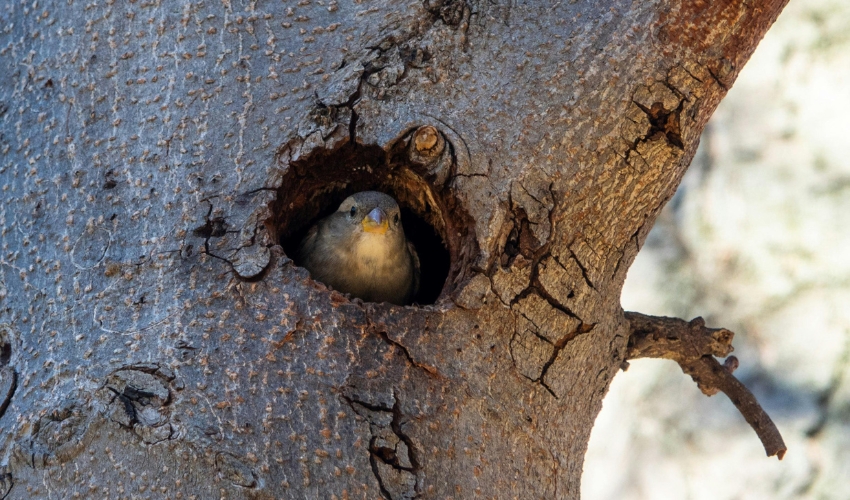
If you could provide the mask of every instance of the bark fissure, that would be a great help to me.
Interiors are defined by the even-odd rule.
[[[548,241],[538,248],[531,257],[529,283],[527,287],[522,290],[511,299],[509,303],[501,302],[505,305],[512,309],[518,302],[532,294],[535,294],[546,301],[551,307],[567,315],[572,318],[583,321],[579,316],[568,307],[559,301],[548,292],[539,280],[539,269],[543,260],[551,257],[560,267],[565,268],[552,254],[549,249]],[[498,293],[494,293],[496,297],[500,297]],[[492,286],[492,277],[491,279],[491,288]]]
[[[722,81],[711,67],[705,66],[706,71],[707,71],[717,85],[722,88],[724,92],[729,92],[729,86]]]
[[[12,357],[12,340],[8,338],[9,334],[8,330],[4,328],[0,328],[0,420],[3,417],[7,409],[13,398],[18,386],[18,376],[16,370],[10,364]],[[0,286],[4,285],[1,278],[0,280]]]
[[[400,405],[400,401],[397,394],[394,393],[394,404],[392,408],[392,412],[393,418],[391,424],[392,430],[407,447],[407,457],[410,463],[410,467],[405,467],[397,465],[400,469],[406,470],[414,474],[416,478],[414,489],[417,496],[420,494],[420,476],[421,466],[418,457],[418,450],[411,438],[402,428],[402,422],[403,414]]]
[[[638,139],[634,144],[633,149],[636,149],[639,144],[647,141],[658,135],[663,136],[668,143],[681,150],[685,148],[682,141],[680,123],[680,116],[685,101],[680,97],[680,101],[677,107],[671,110],[667,110],[661,102],[654,102],[649,108],[636,101],[631,101],[636,105],[646,114],[650,124],[650,128],[643,137]],[[672,89],[665,81],[664,83],[665,87]],[[673,91],[678,95],[679,91]]]
[[[551,395],[557,399],[559,399],[552,389],[545,383],[545,378],[550,368],[555,362],[568,343],[580,335],[590,332],[596,326],[593,324],[586,324],[582,323],[576,330],[562,337],[556,342],[553,345],[553,351],[550,357],[542,367],[540,376],[535,381],[540,383]]]
[[[588,270],[575,253],[570,246],[568,248],[571,256],[581,271],[581,273],[586,283],[591,289],[596,290],[594,283],[590,279]],[[562,268],[567,269],[560,262],[556,257],[555,261],[556,260]]]
[[[521,316],[527,320],[535,327],[532,332],[537,338],[546,343],[550,345],[554,345],[554,343],[543,335],[541,334],[540,330],[540,326],[538,325],[530,318],[524,313],[520,312]]]
[[[406,361],[412,366],[421,370],[431,377],[441,378],[438,368],[416,361],[406,346],[399,342],[390,338],[389,333],[370,320],[369,319],[368,329],[389,345],[401,351]]]
[[[385,500],[394,500],[384,484],[384,481],[378,467],[378,459],[375,453],[370,452],[370,456],[369,459],[372,472],[378,484],[380,492],[382,496]],[[377,437],[373,437],[370,443],[370,451],[375,441],[376,441]]]
[[[534,279],[535,281],[532,287],[533,293],[535,293],[545,300],[555,309],[571,317],[580,321],[584,321],[580,317],[568,307],[560,302],[560,301],[551,295],[539,281],[535,275]]]
[[[125,415],[129,422],[126,426],[131,428],[134,424],[138,423],[137,413],[133,404],[133,400],[123,393],[112,387],[107,387],[107,389],[113,393],[115,398],[121,402]],[[124,426],[122,422],[120,425]]]
[[[3,417],[13,398],[18,387],[18,376],[16,371],[10,367],[2,367],[0,370],[0,418]]]
[[[418,498],[420,494],[421,468],[417,455],[418,451],[411,438],[402,429],[404,416],[400,404],[400,398],[393,389],[393,407],[368,402],[341,394],[342,400],[369,423],[372,436],[368,447],[370,464],[382,495],[387,499],[393,500],[399,497],[399,492],[403,498]],[[412,475],[414,480],[410,494],[404,493],[403,482],[399,482],[398,477],[385,477],[381,470],[382,464],[391,468],[401,475],[408,474]],[[388,441],[387,437],[391,437],[397,441]],[[401,450],[399,443],[403,443]],[[384,416],[390,417],[388,421]],[[390,431],[391,435],[385,434]]]

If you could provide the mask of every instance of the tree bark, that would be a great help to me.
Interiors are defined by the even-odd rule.
[[[135,497],[166,498],[577,498],[587,440],[609,383],[627,357],[632,329],[619,304],[622,281],[662,205],[671,197],[696,149],[700,131],[786,0],[689,2],[542,2],[530,5],[450,0],[160,3],[156,1],[68,2],[9,3],[0,10],[0,175],[4,202],[0,210],[0,498]],[[432,227],[448,251],[448,278],[434,303],[400,307],[352,300],[310,279],[286,254],[306,226],[346,193],[375,188],[391,192],[413,217]],[[437,150],[416,134],[428,126],[438,131]],[[440,249],[425,245],[425,259]],[[422,268],[433,280],[438,267]]]

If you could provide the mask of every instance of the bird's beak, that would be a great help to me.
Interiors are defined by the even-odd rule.
[[[388,230],[388,220],[386,215],[382,209],[378,208],[374,208],[362,219],[362,226],[365,231],[370,233],[383,234]]]

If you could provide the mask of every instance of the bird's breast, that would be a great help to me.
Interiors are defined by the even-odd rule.
[[[386,236],[379,234],[364,233],[355,242],[351,250],[358,265],[364,268],[378,270],[376,269],[395,264],[396,259],[393,250],[393,246]]]

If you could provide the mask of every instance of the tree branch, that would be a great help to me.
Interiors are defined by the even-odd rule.
[[[633,312],[626,312],[625,317],[630,322],[631,330],[626,359],[649,358],[661,358],[675,360],[685,373],[691,376],[703,393],[710,396],[722,391],[728,396],[760,438],[768,456],[777,456],[781,461],[787,449],[778,429],[750,391],[731,374],[738,366],[737,358],[728,355],[733,351],[731,342],[735,333],[723,328],[707,328],[703,319],[698,317],[689,322],[676,318],[650,316]],[[722,366],[713,356],[728,357]]]

